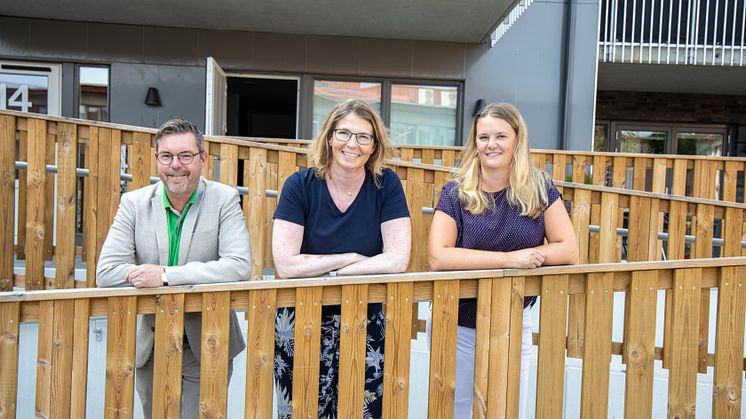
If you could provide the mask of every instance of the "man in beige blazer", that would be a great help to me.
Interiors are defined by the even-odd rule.
[[[156,134],[156,157],[160,182],[125,194],[121,197],[121,203],[103,246],[97,268],[97,284],[101,287],[133,286],[138,288],[248,280],[251,267],[251,249],[237,189],[199,177],[208,156],[204,148],[204,138],[194,124],[184,120],[177,119],[166,122]],[[197,418],[199,410],[199,386],[201,343],[201,313],[186,313],[184,320],[182,383],[182,418]],[[153,355],[155,320],[153,315],[142,315],[138,320],[136,361],[136,387],[143,405],[144,416],[150,419],[152,410]],[[232,359],[246,347],[236,315],[232,311],[229,342],[229,378],[232,371]]]

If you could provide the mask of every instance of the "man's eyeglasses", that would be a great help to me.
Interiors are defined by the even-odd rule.
[[[370,144],[373,140],[373,135],[371,134],[359,132],[360,133],[354,133],[346,129],[335,129],[334,131],[336,139],[343,142],[347,142],[351,139],[353,135],[356,137],[356,140],[359,145],[366,145]]]
[[[191,164],[194,159],[196,155],[200,154],[200,152],[193,153],[187,152],[183,152],[176,155],[179,161],[183,165],[187,165]],[[164,165],[169,165],[173,162],[174,155],[170,153],[164,152],[162,153],[156,153],[156,158],[158,162]]]

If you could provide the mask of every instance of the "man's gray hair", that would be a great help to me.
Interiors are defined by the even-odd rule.
[[[156,152],[157,150],[158,152],[160,139],[165,135],[186,133],[190,133],[194,134],[199,152],[205,152],[204,140],[204,136],[197,127],[196,125],[189,121],[179,118],[175,118],[166,122],[161,126],[156,134],[155,143]]]

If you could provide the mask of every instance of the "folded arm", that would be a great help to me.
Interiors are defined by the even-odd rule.
[[[411,246],[411,224],[409,216],[387,221],[381,224],[381,230],[383,241],[383,252],[377,255],[346,266],[338,271],[338,275],[357,275],[377,273],[398,273],[406,271],[409,263]]]

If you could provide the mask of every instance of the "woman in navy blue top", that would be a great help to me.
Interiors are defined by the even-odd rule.
[[[477,114],[453,181],[444,186],[432,221],[428,246],[428,259],[431,270],[493,269],[506,268],[534,268],[544,265],[569,264],[577,263],[579,250],[575,233],[559,192],[546,174],[532,165],[529,154],[527,128],[518,110],[510,104],[490,104]],[[472,413],[476,314],[477,299],[464,299],[459,302],[457,349],[455,412],[456,418],[470,418]],[[525,298],[519,417],[523,418],[525,414],[529,362],[531,353],[531,309],[535,297]]]
[[[391,170],[384,167],[384,160],[395,153],[380,117],[364,101],[348,100],[331,110],[310,149],[309,167],[290,176],[285,183],[274,216],[272,248],[277,275],[282,278],[310,277],[329,274],[348,275],[404,272],[408,266],[411,240],[411,226],[405,197],[399,177]],[[318,418],[336,418],[339,353],[340,306],[325,306],[322,311],[322,331]],[[380,304],[370,304],[368,310],[368,324],[364,410],[365,418],[381,418],[382,404],[384,316]],[[294,341],[294,309],[280,309],[276,320],[275,365],[279,418],[291,418],[292,372]]]

